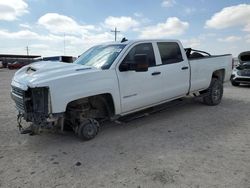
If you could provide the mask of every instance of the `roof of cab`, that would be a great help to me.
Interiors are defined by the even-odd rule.
[[[102,44],[105,44],[109,45],[114,44],[126,44],[124,45],[130,44],[142,42],[180,42],[179,40],[173,39],[137,39],[135,40],[128,40],[124,42],[118,41],[120,42],[116,41],[118,42],[107,42]]]

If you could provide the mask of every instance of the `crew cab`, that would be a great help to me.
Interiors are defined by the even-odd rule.
[[[70,64],[62,63],[38,62],[24,67],[15,73],[11,85],[12,88],[11,95],[15,102],[18,113],[18,120],[24,118],[27,122],[31,122],[31,128],[32,132],[36,132],[42,127],[53,126],[57,126],[62,128],[66,125],[70,125],[78,136],[86,140],[92,139],[97,135],[100,123],[104,120],[114,120],[120,117],[154,106],[192,94],[202,97],[205,104],[210,105],[216,105],[220,103],[223,95],[223,83],[230,80],[232,69],[232,57],[230,54],[226,55],[217,55],[213,56],[208,53],[202,51],[194,50],[190,48],[184,49],[180,41],[176,40],[139,40],[131,41],[123,40],[122,42],[116,43],[107,43],[95,46],[83,53],[74,63]]]

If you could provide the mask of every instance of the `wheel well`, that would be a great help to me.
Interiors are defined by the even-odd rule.
[[[225,73],[225,69],[219,69],[221,70],[217,70],[213,72],[212,77],[212,78],[216,78],[222,81],[223,82],[224,81]]]
[[[93,96],[86,97],[75,100],[68,103],[67,106],[66,111],[68,111],[71,107],[71,109],[75,107],[79,108],[80,105],[83,110],[87,109],[88,110],[92,109],[91,116],[101,116],[111,117],[115,114],[115,110],[113,98],[111,94],[107,93],[103,94],[101,94]],[[99,117],[95,117],[97,118]],[[93,110],[94,109],[96,110]]]
[[[97,96],[102,98],[105,105],[107,109],[109,114],[108,113],[109,117],[110,117],[114,115],[115,114],[115,110],[113,98],[111,94],[107,93],[106,94],[102,94]]]
[[[212,75],[212,76],[210,83],[211,86],[212,80],[213,78],[217,78],[218,79],[223,83],[224,82],[225,70],[226,69],[220,69],[215,71],[214,71]],[[201,94],[206,94],[209,90],[210,85],[208,88],[199,92]]]

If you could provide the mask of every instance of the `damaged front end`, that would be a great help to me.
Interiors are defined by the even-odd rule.
[[[250,84],[250,51],[246,51],[248,52],[243,52],[238,56],[239,62],[239,63],[234,69],[231,76],[231,81],[234,86],[238,86],[240,84]]]
[[[53,116],[51,113],[51,108],[50,99],[49,88],[47,87],[43,87],[29,88],[26,91],[12,85],[11,96],[14,101],[16,105],[16,107],[19,113],[17,118],[19,130],[24,133],[37,133],[41,127],[52,127],[58,119],[59,118],[53,118]],[[31,126],[28,129],[30,130],[24,130],[21,124],[22,119],[26,120],[27,122],[31,122]]]

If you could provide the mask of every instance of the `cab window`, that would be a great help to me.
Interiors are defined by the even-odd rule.
[[[178,44],[179,43],[171,42],[159,42],[157,43],[161,58],[162,62],[163,65],[167,64],[171,64],[176,63],[183,61],[183,60],[180,48]]]
[[[135,55],[141,54],[145,54],[147,56],[147,60],[149,64],[149,67],[152,67],[156,65],[155,57],[152,44],[150,43],[142,43],[144,44],[139,44],[133,47],[126,56],[123,61],[122,64],[125,63],[134,63],[135,59]]]

